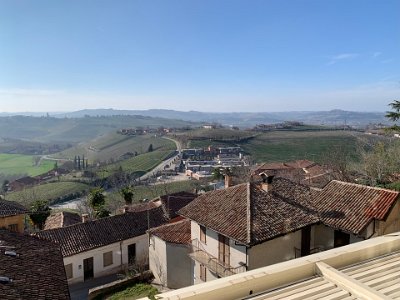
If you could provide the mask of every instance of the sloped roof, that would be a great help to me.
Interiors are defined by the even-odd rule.
[[[78,224],[73,225],[66,227],[55,229],[41,231],[35,234],[38,237],[56,242],[60,245],[62,253],[64,257],[71,256],[86,251],[145,234],[147,229],[159,226],[167,222],[167,218],[161,206],[147,211],[132,212]]]
[[[366,186],[357,184],[349,183],[333,180],[320,191],[313,199],[313,205],[320,213],[321,221],[331,227],[349,232],[355,234],[360,234],[363,229],[374,219],[380,220],[384,220],[398,198],[399,192],[385,189]]]
[[[44,230],[59,228],[68,226],[83,222],[81,218],[78,214],[64,211],[61,212],[58,212],[49,216],[46,220],[44,227]]]
[[[27,209],[25,207],[18,203],[13,201],[0,200],[0,217],[12,216],[14,215],[23,214],[27,213]]]
[[[172,219],[178,216],[177,212],[182,208],[187,205],[195,199],[198,195],[193,193],[187,192],[179,192],[175,193],[161,196],[160,198],[162,205],[163,205],[167,215],[170,219]]]
[[[398,199],[399,192],[333,180],[324,189],[317,189],[294,183],[287,179],[281,178],[274,178],[271,191],[267,192],[260,188],[260,184],[254,183],[245,183],[222,190],[213,191],[201,195],[188,205],[179,211],[180,214],[200,224],[246,245],[261,243],[265,241],[315,223],[321,222],[330,227],[357,235],[361,234],[363,229],[374,219],[384,220]]]
[[[177,222],[160,226],[153,229],[149,230],[149,234],[154,235],[169,243],[182,244],[190,244],[191,238],[191,229],[190,220],[184,218],[184,220]]]
[[[280,178],[274,179],[274,190],[271,192],[266,192],[260,188],[259,184],[253,183],[245,183],[222,190],[213,191],[201,195],[192,202],[179,211],[180,214],[239,242],[248,245],[257,244],[273,238],[296,230],[309,225],[319,222],[319,219],[311,209],[303,204],[307,202],[310,197],[310,193],[309,188],[295,184],[286,179]]]
[[[158,207],[162,206],[168,218],[172,219],[178,216],[177,212],[183,207],[185,206],[195,199],[198,195],[193,193],[187,192],[178,192],[161,196],[150,201],[145,203],[138,203],[131,205],[125,207],[125,211],[133,212],[144,211]]]
[[[11,247],[1,249],[0,256],[0,277],[7,277],[13,280],[11,283],[0,283],[0,299],[8,300],[23,299],[34,299],[43,300],[47,299],[64,300],[70,299],[68,285],[62,256],[59,247],[53,243],[33,237],[10,232],[6,230],[0,230],[0,245],[3,247]],[[4,254],[4,249],[16,251],[17,257],[8,256]]]

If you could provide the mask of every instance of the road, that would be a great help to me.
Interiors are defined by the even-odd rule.
[[[158,173],[156,172],[163,171],[166,165],[168,165],[170,169],[171,167],[171,165],[176,158],[181,154],[181,144],[177,141],[173,139],[166,137],[162,137],[165,139],[167,139],[173,141],[176,145],[177,152],[176,153],[174,156],[166,160],[161,162],[160,164],[150,171],[143,175],[138,179],[141,181],[146,180],[150,177]]]
[[[172,157],[167,160],[163,161],[157,166],[149,172],[140,177],[140,180],[145,180],[150,177],[157,173],[158,171],[162,171],[166,165],[169,165],[170,169],[173,161],[180,155],[181,151],[181,146],[179,142],[170,138],[164,137],[163,138],[173,141],[176,145],[177,149],[177,151],[176,155]],[[63,203],[57,204],[50,206],[50,208],[55,209],[63,209],[67,208],[72,209],[78,209],[79,205],[86,199],[84,198],[78,198]],[[183,181],[187,178],[182,178]]]

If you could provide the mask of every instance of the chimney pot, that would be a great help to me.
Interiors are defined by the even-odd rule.
[[[89,215],[87,214],[82,214],[82,223],[85,223],[89,221]]]
[[[232,176],[228,175],[225,175],[225,188],[231,187],[233,185],[232,182]]]

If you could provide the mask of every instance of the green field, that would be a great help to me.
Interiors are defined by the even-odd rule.
[[[122,168],[123,171],[132,173],[136,172],[142,174],[146,173],[156,167],[162,161],[168,157],[173,151],[169,150],[159,150],[150,152],[143,154],[115,163],[105,166],[101,171],[97,172],[100,177],[106,177]]]
[[[227,142],[204,140],[190,140],[189,147],[206,147],[210,145],[218,147],[240,146],[246,154],[250,155],[255,162],[279,162],[300,159],[307,159],[319,162],[324,162],[324,158],[328,152],[334,149],[341,149],[352,154],[352,159],[356,161],[360,158],[357,152],[357,147],[360,140],[368,138],[360,132],[338,131],[273,131],[260,134],[255,137],[244,142]],[[368,137],[370,139],[375,137]]]
[[[22,203],[28,205],[32,202],[36,200],[46,200],[51,201],[69,194],[78,193],[83,193],[91,189],[89,186],[85,184],[77,182],[54,182],[52,183],[47,183],[33,187],[20,191],[12,192],[6,195],[8,201],[10,200]]]
[[[54,165],[54,161],[44,160],[41,161],[40,165],[35,165],[35,156],[28,155],[12,154],[0,154],[0,173],[7,175],[12,175],[19,174],[23,175],[36,176],[47,172],[52,169],[53,169]]]
[[[154,135],[128,136],[115,133],[110,133],[99,137],[88,142],[78,144],[78,145],[53,155],[53,157],[74,159],[74,157],[79,155],[80,157],[84,156],[89,159],[89,163],[92,163],[96,161],[106,162],[112,160],[118,160],[125,154],[129,152],[133,153],[137,152],[139,154],[146,153],[150,144],[152,144],[154,150],[174,150],[176,147],[172,141],[159,137],[155,137]]]

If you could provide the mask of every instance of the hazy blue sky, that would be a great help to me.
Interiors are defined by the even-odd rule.
[[[268,111],[340,109],[370,111],[386,111],[389,101],[400,98],[400,0],[359,0],[272,1],[198,0],[121,1],[79,0],[0,0],[0,111],[66,111],[89,108],[143,109],[156,108],[208,111]]]

